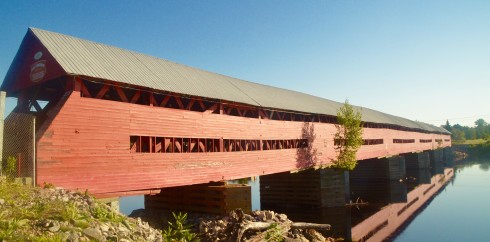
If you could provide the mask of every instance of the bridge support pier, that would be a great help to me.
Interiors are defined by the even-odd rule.
[[[251,187],[247,185],[235,184],[227,184],[223,182],[216,182],[218,183],[201,184],[176,187],[163,188],[159,194],[153,195],[145,195],[145,209],[151,209],[175,211],[197,212],[211,214],[226,214],[233,210],[240,208],[246,213],[251,213]]]
[[[454,164],[453,148],[451,147],[445,147],[443,150],[443,154],[445,165],[449,167],[453,166]]]
[[[349,172],[326,168],[328,169],[313,170],[313,169],[294,173],[286,172],[262,176],[260,177],[261,209],[267,209],[277,207],[334,207],[343,206],[349,201]]]
[[[405,157],[401,156],[395,156],[391,157],[376,159],[371,159],[359,161],[355,169],[350,172],[350,176],[351,180],[378,180],[387,181],[385,180],[398,181],[406,177]]]
[[[354,170],[350,172],[351,196],[351,200],[355,201],[359,198],[366,202],[394,203],[407,201],[407,190],[405,185],[400,181],[405,179],[406,175],[405,161],[405,157],[401,156],[392,157],[377,159],[371,159],[359,161],[358,164]]]
[[[431,170],[433,174],[444,174],[443,164],[444,158],[444,154],[443,149],[437,149],[435,150],[431,150],[429,151],[430,157]]]
[[[421,152],[419,153],[409,153],[404,155],[406,162],[406,169],[408,184],[413,184],[414,186],[422,184],[431,184],[430,163],[430,156],[429,152]]]
[[[407,171],[410,170],[422,169],[426,169],[430,168],[430,156],[428,152],[421,152],[419,153],[412,153],[404,154],[406,167]]]

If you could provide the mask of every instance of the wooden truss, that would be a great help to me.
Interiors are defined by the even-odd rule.
[[[130,136],[130,147],[131,153],[198,153],[221,152],[257,151],[264,150],[273,150],[288,149],[305,148],[309,145],[307,139],[270,140],[231,139],[203,138],[192,138],[170,137],[137,136],[136,136]]]

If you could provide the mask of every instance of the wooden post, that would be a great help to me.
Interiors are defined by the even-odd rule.
[[[6,92],[2,91],[0,93],[0,161],[3,161],[3,147],[4,129],[4,120],[5,104]],[[2,166],[0,166],[0,175],[2,172]]]

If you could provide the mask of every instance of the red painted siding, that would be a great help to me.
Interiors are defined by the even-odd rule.
[[[214,114],[156,107],[81,97],[78,92],[74,92],[53,113],[52,119],[44,124],[38,133],[37,154],[37,183],[49,182],[70,189],[86,189],[101,197],[127,192],[128,194],[147,193],[145,190],[174,186],[195,184],[282,172],[296,169],[296,149],[257,151],[203,153],[131,153],[129,141],[131,135],[146,136],[196,137],[234,139],[301,139],[302,122],[279,121]],[[420,143],[418,139],[447,139],[448,135],[440,135],[384,129],[364,128],[364,138],[369,139],[384,138],[384,144],[363,146],[358,153],[358,160],[432,149],[434,143]],[[333,136],[336,130],[333,124],[315,123],[316,139],[313,146],[318,150],[318,162],[327,163],[334,157]],[[393,138],[402,139],[416,139],[415,143],[407,144],[393,144]],[[445,142],[443,146],[447,146],[450,142]]]

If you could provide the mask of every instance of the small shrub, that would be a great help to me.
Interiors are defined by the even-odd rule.
[[[45,182],[43,184],[43,188],[48,189],[55,188],[54,184]]]
[[[84,216],[79,213],[79,210],[77,206],[74,202],[69,202],[61,212],[61,218],[65,221],[73,221],[78,220],[83,218]]]
[[[265,237],[266,241],[271,242],[278,242],[286,240],[282,234],[283,233],[282,229],[280,225],[276,223],[272,223],[274,224],[271,224],[266,232]]]
[[[191,228],[192,226],[187,223],[187,214],[179,212],[178,214],[172,212],[175,222],[168,222],[169,226],[161,232],[165,242],[166,241],[173,242],[196,242],[200,240],[197,238],[197,234],[191,232]]]
[[[115,212],[108,208],[106,208],[100,205],[96,205],[91,211],[93,216],[94,217],[100,220],[105,222],[108,221],[117,222],[115,223],[123,222],[123,217],[119,215]]]
[[[8,179],[10,181],[11,181],[16,177],[17,167],[17,160],[15,157],[11,156],[10,155],[4,163],[3,170],[3,171]]]

